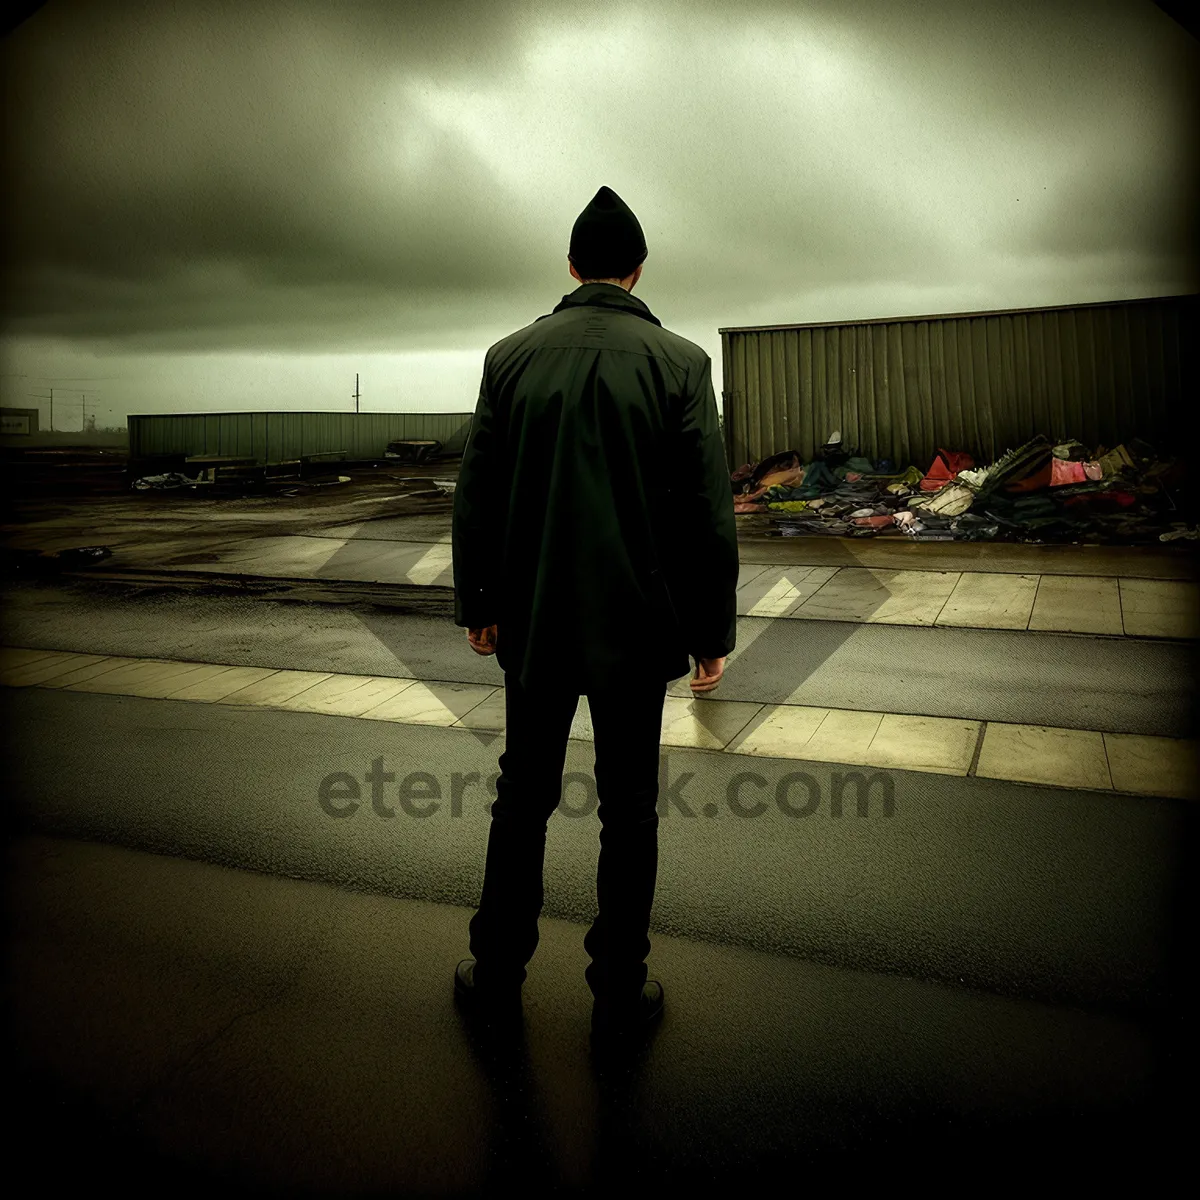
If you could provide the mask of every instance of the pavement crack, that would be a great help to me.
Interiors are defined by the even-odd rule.
[[[196,1041],[172,1063],[167,1064],[128,1106],[123,1114],[125,1123],[135,1125],[151,1103],[168,1092],[175,1083],[187,1073],[190,1068],[240,1024],[280,1004],[294,989],[316,953],[318,945],[326,943],[332,930],[332,919],[327,919],[322,925],[322,932],[309,939],[307,950],[297,955],[293,969],[257,1003],[232,1014],[214,1031]]]
[[[159,1073],[156,1077],[130,1105],[124,1115],[127,1122],[135,1123],[150,1103],[168,1090],[174,1082],[186,1073],[190,1066],[226,1036],[237,1024],[274,1006],[281,997],[277,995],[265,999],[259,1004],[233,1015],[209,1036],[192,1045],[186,1054]]]

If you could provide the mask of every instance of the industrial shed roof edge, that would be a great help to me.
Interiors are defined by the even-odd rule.
[[[1200,293],[1186,293],[1182,295],[1141,297],[1108,301],[968,312],[854,319],[834,321],[732,327],[720,327],[718,334],[735,333],[752,333],[801,329],[827,328],[851,326],[949,320],[1070,310],[1120,306],[1141,303],[1157,303],[1200,299]]]

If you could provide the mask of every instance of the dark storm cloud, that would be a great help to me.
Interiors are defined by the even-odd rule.
[[[10,312],[25,328],[108,337],[160,328],[237,332],[350,318],[368,296],[427,289],[435,296],[503,287],[522,258],[519,223],[487,219],[507,208],[505,189],[463,141],[429,123],[394,84],[413,68],[449,80],[485,82],[513,51],[522,30],[520,6],[479,3],[447,6],[367,5],[51,4],[12,36],[6,47],[6,179],[12,192],[7,224]],[[388,173],[379,159],[414,132],[423,146],[420,171]]]
[[[51,334],[144,348],[293,348],[469,344],[474,331],[543,313],[570,284],[564,260],[571,220],[602,181],[617,187],[640,215],[651,249],[646,278],[673,313],[716,324],[748,307],[796,306],[804,294],[978,281],[1001,260],[1010,281],[1039,263],[1070,274],[1072,264],[1119,252],[1141,279],[1180,252],[1189,201],[1182,96],[1195,66],[1195,43],[1146,0],[1051,4],[911,3],[604,6],[492,3],[81,3],[52,0],[4,42],[7,303],[10,334]]]

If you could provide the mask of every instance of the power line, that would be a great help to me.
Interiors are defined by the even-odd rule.
[[[35,393],[28,393],[29,398],[40,400],[49,400],[49,432],[55,432],[54,423],[54,391],[71,391],[75,389],[66,389],[56,388],[52,386],[49,390],[49,397]],[[86,429],[86,421],[87,391],[80,391],[81,419],[82,425]],[[93,404],[98,397],[94,388],[91,393],[93,397]],[[60,405],[65,402],[60,400]]]

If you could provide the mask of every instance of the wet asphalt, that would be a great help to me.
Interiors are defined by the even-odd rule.
[[[738,647],[721,688],[721,698],[963,718],[1178,737],[1196,736],[1197,645],[1176,641],[1063,634],[743,617],[739,622]],[[168,588],[123,587],[75,582],[30,583],[6,588],[2,596],[6,642],[25,647],[360,674],[403,675],[430,680],[503,685],[503,674],[494,661],[471,654],[449,611],[441,615],[419,615],[370,606],[273,601]]]
[[[451,1004],[451,973],[462,948],[467,911],[90,842],[25,835],[9,846],[10,972],[19,982],[8,1010],[14,1041],[10,1159],[55,1193],[84,1186],[135,1194],[486,1196],[516,1188],[520,1194],[610,1196],[634,1187],[706,1195],[738,1188],[917,1187],[935,1194],[1032,1186],[1167,1189],[1184,1167],[1189,1128],[1182,1096],[1182,1020],[1169,1014],[1149,1021],[658,934],[651,960],[668,996],[663,1023],[640,1055],[591,1054],[585,1039],[589,1008],[578,925],[548,918],[524,994],[524,1036],[501,1044],[476,1037]]]
[[[1194,803],[891,771],[892,805],[837,817],[826,802],[837,766],[665,749],[663,781],[674,797],[663,818],[651,970],[667,986],[668,1016],[643,1059],[627,1068],[588,1059],[581,936],[594,904],[595,815],[588,812],[591,744],[573,742],[567,759],[580,816],[554,815],[548,839],[544,936],[527,985],[525,1047],[497,1058],[469,1038],[448,999],[478,891],[498,739],[478,732],[34,688],[4,691],[9,830],[9,1022],[20,1107],[13,1139],[48,1184],[328,1194],[477,1195],[516,1185],[548,1194],[610,1194],[618,1188],[758,1187],[774,1171],[788,1188],[821,1179],[962,1189],[988,1182],[1158,1180],[1180,1150],[1193,901]],[[1192,731],[1190,648],[1147,641],[778,620],[759,624],[743,672],[732,662],[722,696],[1178,735]],[[500,684],[495,663],[471,656],[447,621],[345,606],[279,604],[180,592],[114,594],[50,583],[5,592],[9,645]],[[386,770],[432,776],[437,805],[424,817],[391,803],[334,817],[320,803],[320,781],[335,771],[364,777],[378,758]],[[799,768],[823,799],[803,820],[772,804],[750,819],[728,803],[738,772],[755,772],[762,795]],[[57,1151],[66,1128],[75,1152]]]

